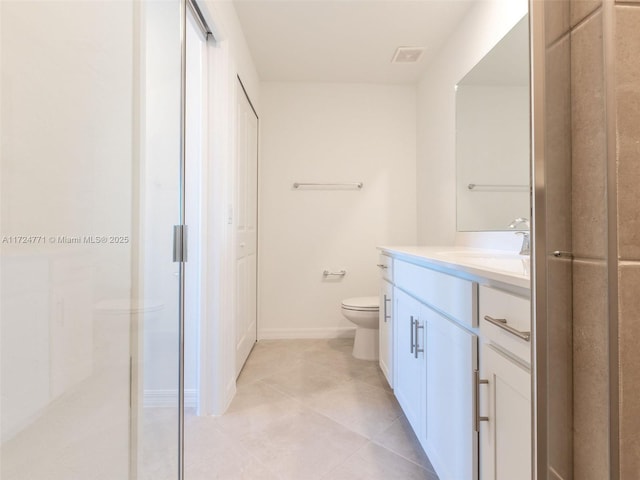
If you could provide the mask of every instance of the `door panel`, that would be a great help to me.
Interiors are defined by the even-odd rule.
[[[236,373],[239,374],[257,338],[257,168],[258,120],[241,85],[238,85],[237,122],[236,210],[237,214],[236,227],[236,301]]]
[[[394,371],[394,392],[408,420],[421,443],[425,441],[426,374],[424,353],[418,353],[417,358],[414,350],[416,342],[414,324],[416,320],[422,324],[420,303],[402,291],[396,288],[394,292],[395,307],[394,312],[394,338],[395,342]],[[424,329],[419,329],[417,342],[420,347],[424,346]]]
[[[481,464],[482,480],[531,480],[531,401],[530,372],[488,345],[482,345],[482,377],[488,379],[489,403],[488,421],[481,424]]]
[[[423,306],[422,315],[427,325],[427,388],[427,446],[430,459],[442,478],[463,479],[477,479],[478,437],[473,425],[475,403],[473,388],[474,373],[477,368],[477,336],[463,329],[430,308]]]

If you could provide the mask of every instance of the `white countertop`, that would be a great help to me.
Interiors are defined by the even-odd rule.
[[[514,252],[455,246],[378,246],[379,249],[395,258],[404,259],[415,263],[432,264],[436,266],[470,275],[484,278],[521,288],[530,289],[530,257],[519,255]]]

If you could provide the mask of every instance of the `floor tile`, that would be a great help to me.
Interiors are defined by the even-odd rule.
[[[427,456],[421,446],[404,414],[401,414],[389,428],[375,437],[373,441],[377,444],[423,467],[428,470],[433,471],[433,467]]]
[[[304,410],[302,404],[289,396],[280,392],[263,382],[259,381],[252,384],[240,386],[231,405],[225,414],[216,419],[219,426],[234,438],[238,438],[248,434],[258,432],[266,428],[273,423],[294,416]]]
[[[356,374],[355,378],[363,382],[376,387],[381,388],[389,392],[393,392],[384,374],[380,368],[377,362],[373,362],[363,368]]]
[[[334,388],[314,394],[308,397],[305,403],[308,406],[367,438],[372,438],[389,428],[401,413],[401,409],[392,393],[357,380],[340,384]]]
[[[426,470],[415,464],[374,443],[369,443],[322,478],[326,480],[437,480],[438,478],[433,472]]]
[[[321,339],[317,340],[275,340],[258,342],[249,357],[238,382],[236,395],[226,413],[217,417],[197,416],[193,410],[185,411],[185,480],[266,480],[415,479],[438,480],[406,421],[377,363],[357,360],[351,354],[354,339]],[[19,438],[3,446],[3,457],[13,460],[2,464],[2,479],[12,480],[64,478],[68,480],[109,480],[126,477],[127,462],[117,462],[118,456],[128,456],[128,444],[114,441],[113,428],[126,432],[129,424],[119,425],[112,419],[127,417],[103,407],[95,412],[99,419],[88,432],[86,426],[72,422],[78,409],[65,404],[57,415],[49,417]],[[137,454],[138,480],[156,480],[173,477],[177,469],[177,413],[176,408],[140,408]],[[65,427],[73,442],[51,449],[61,426]],[[37,452],[49,452],[35,461],[31,460]],[[94,394],[104,401],[105,392],[95,390]],[[96,400],[91,397],[87,403],[95,406]],[[126,469],[121,472],[115,471],[121,464]]]
[[[286,341],[271,340],[269,341],[258,342],[253,349],[242,370],[237,383],[241,384],[251,383],[280,371],[290,368],[292,364],[309,357],[312,350],[317,346],[318,342],[314,340]]]
[[[255,459],[238,444],[228,438],[228,434],[218,428],[213,418],[200,418],[187,419],[185,433],[185,479],[190,480],[253,480],[257,479],[266,480],[276,480],[279,478],[265,466]]]
[[[305,359],[297,362],[288,369],[284,369],[262,379],[262,381],[272,386],[280,391],[300,400],[304,400],[308,396],[333,388],[343,383],[352,379],[351,375],[343,370],[332,367]]]
[[[323,416],[309,410],[297,414],[290,418],[284,418],[269,424],[264,430],[246,435],[240,441],[243,447],[268,468],[285,479],[302,479],[309,480],[318,479],[347,458],[367,442],[365,438]]]

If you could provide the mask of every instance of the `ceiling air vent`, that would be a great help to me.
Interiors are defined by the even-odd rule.
[[[414,63],[418,61],[421,57],[426,47],[398,47],[390,63]]]

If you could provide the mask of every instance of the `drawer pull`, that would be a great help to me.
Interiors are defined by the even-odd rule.
[[[387,306],[388,302],[392,301],[391,300],[385,293],[384,295],[384,310],[383,308],[384,314],[384,322],[386,323],[391,317],[392,316],[388,315]]]
[[[377,264],[378,267],[382,269],[388,269],[388,266],[383,264]]]
[[[516,329],[508,325],[506,319],[499,318],[497,319],[492,317],[486,314],[483,319],[514,335],[526,341],[530,341],[531,333],[529,332],[523,332]]]

